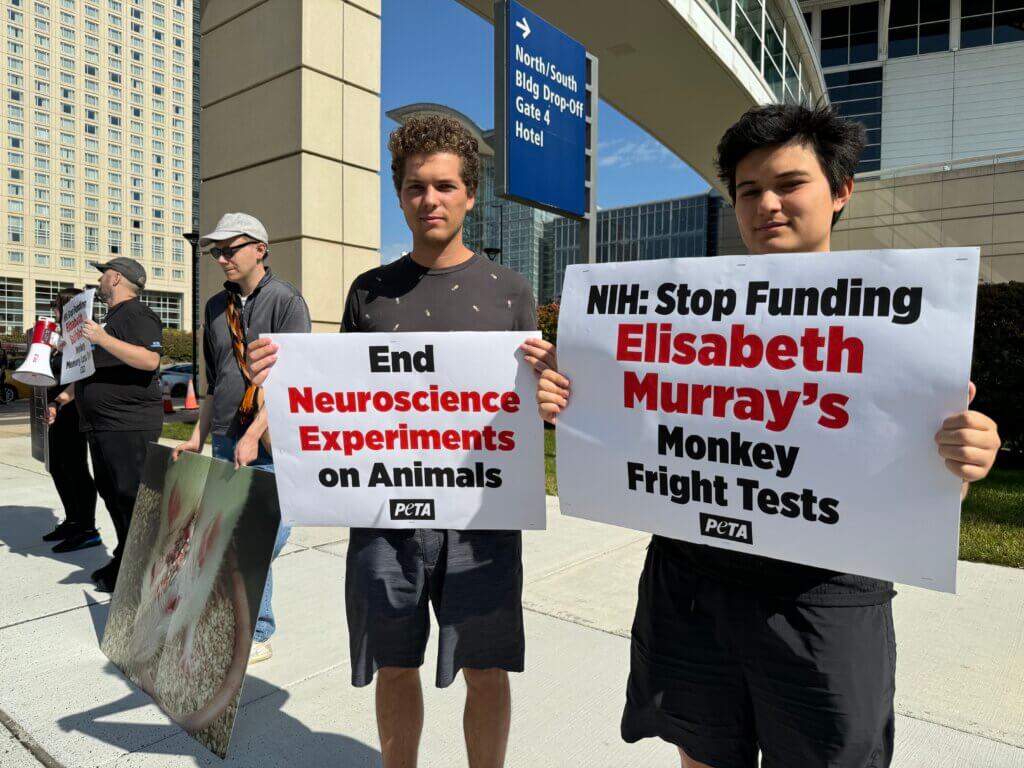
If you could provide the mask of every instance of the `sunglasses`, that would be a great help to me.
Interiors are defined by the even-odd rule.
[[[222,257],[230,259],[240,250],[250,245],[259,244],[260,241],[253,240],[234,246],[225,248],[215,247],[211,248],[208,252],[211,257],[216,260]]]

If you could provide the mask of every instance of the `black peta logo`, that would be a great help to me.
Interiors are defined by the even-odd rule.
[[[389,499],[391,520],[435,520],[435,515],[434,499]]]
[[[700,513],[700,531],[701,535],[753,545],[751,521],[749,521],[711,515],[706,513]]]

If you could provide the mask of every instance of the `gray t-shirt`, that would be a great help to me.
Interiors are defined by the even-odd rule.
[[[348,294],[342,325],[344,332],[412,332],[537,330],[535,303],[529,284],[516,272],[474,254],[470,259],[453,267],[441,269],[429,269],[418,264],[408,256],[364,273],[355,280]]]
[[[204,324],[204,354],[208,396],[213,396],[212,434],[240,437],[244,431],[236,418],[238,408],[245,392],[245,385],[237,364],[226,314],[228,291],[238,292],[234,283],[225,283],[225,290],[212,297],[206,305]],[[247,343],[259,338],[260,334],[274,332],[308,333],[311,329],[310,315],[304,299],[293,286],[273,276],[268,266],[263,278],[250,296],[245,297],[241,314]]]

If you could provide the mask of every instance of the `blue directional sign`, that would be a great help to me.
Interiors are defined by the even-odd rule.
[[[504,107],[504,116],[495,116],[499,129],[504,128],[500,141],[504,141],[504,188],[497,191],[505,196],[579,218],[586,212],[586,151],[587,55],[582,45],[514,0],[507,0],[502,41],[504,60],[500,62],[504,70],[503,104],[498,104],[497,113]]]

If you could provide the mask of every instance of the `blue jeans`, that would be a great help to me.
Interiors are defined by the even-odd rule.
[[[268,574],[253,637],[254,642],[266,642],[274,633],[276,626],[272,608],[272,593],[273,587],[272,570],[268,567]],[[214,458],[233,462],[237,439],[222,435],[214,435],[212,449]],[[273,461],[261,443],[257,459],[248,466],[268,472],[274,473]],[[277,557],[289,538],[290,527],[281,524],[278,530],[273,551],[272,560]]]

